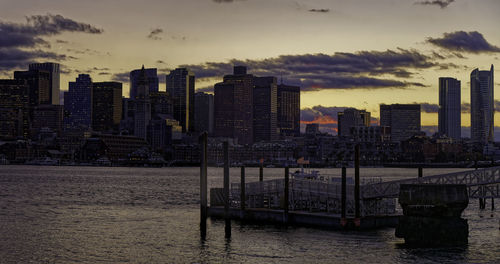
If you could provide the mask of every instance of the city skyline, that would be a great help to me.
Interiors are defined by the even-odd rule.
[[[36,3],[7,1],[0,5],[0,17],[0,26],[6,34],[1,40],[2,51],[12,51],[8,61],[0,61],[0,70],[4,78],[10,77],[11,71],[25,69],[22,65],[34,62],[52,61],[61,63],[61,90],[67,90],[69,81],[73,80],[81,73],[87,73],[96,81],[119,81],[123,83],[123,95],[129,95],[129,70],[138,68],[143,64],[148,68],[157,68],[161,91],[165,90],[164,79],[169,70],[182,66],[189,67],[197,77],[196,91],[209,90],[229,72],[234,64],[247,64],[249,73],[261,76],[275,76],[291,85],[298,85],[302,88],[301,103],[303,124],[314,121],[321,123],[323,128],[332,132],[336,126],[336,113],[347,107],[368,110],[377,121],[380,104],[405,103],[422,103],[422,127],[428,131],[437,131],[438,119],[438,77],[451,77],[462,81],[462,102],[466,110],[470,101],[470,73],[474,68],[487,69],[498,61],[500,37],[495,30],[498,20],[496,14],[500,7],[499,1],[441,1],[448,3],[441,5],[423,5],[424,1],[384,1],[366,1],[198,1],[168,2],[149,1],[148,5],[140,4],[149,16],[141,15],[133,9],[137,3],[124,3],[132,8],[121,8],[117,14],[110,14],[111,5],[107,2],[76,4],[70,1],[40,1]],[[463,127],[470,127],[470,112],[464,111],[461,116]],[[126,20],[127,15],[145,19]],[[178,20],[181,15],[189,19]]]

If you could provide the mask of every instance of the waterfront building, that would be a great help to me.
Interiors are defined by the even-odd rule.
[[[171,96],[173,104],[173,113],[174,119],[178,120],[183,129],[183,132],[190,132],[194,131],[194,113],[195,103],[194,99],[195,85],[195,78],[194,73],[185,68],[177,68],[169,73],[166,77],[166,91]]]
[[[92,127],[94,131],[117,131],[119,127],[122,116],[122,83],[118,82],[93,82],[93,98],[92,103],[93,107],[92,112]]]
[[[237,139],[240,144],[253,144],[253,100],[254,76],[246,73],[246,67],[242,66],[235,66],[233,75],[225,75],[222,83],[217,83],[214,88],[215,92],[214,99],[215,133],[216,137],[223,137]]]
[[[45,71],[49,73],[49,98],[48,103],[50,104],[59,105],[60,103],[60,64],[56,63],[52,63],[34,63],[29,65],[29,70],[31,71],[36,70]]]
[[[0,138],[5,139],[28,138],[29,134],[29,86],[26,80],[13,80],[7,79],[5,80],[0,80]]]
[[[277,115],[277,81],[276,77],[254,77],[253,104],[253,132],[254,142],[278,140]]]
[[[354,140],[354,141],[359,142],[386,142],[390,141],[390,127],[384,126],[353,126],[350,130],[350,134]]]
[[[494,141],[494,68],[492,64],[490,71],[480,71],[476,69],[471,72],[471,82],[470,80],[471,88],[471,138],[473,142],[484,144]]]
[[[370,113],[364,110],[360,110],[353,108],[348,108],[341,112],[337,112],[338,128],[338,135],[342,137],[351,137],[351,127],[357,127],[362,126],[366,127],[370,126]]]
[[[300,136],[300,87],[296,86],[292,86],[283,84],[279,84],[277,87],[277,125],[281,136]]]
[[[149,94],[149,89],[148,76],[146,75],[146,71],[143,65],[141,72],[137,78],[136,86],[136,90],[137,94],[134,101],[135,105],[134,120],[134,135],[145,140],[147,139],[147,130],[149,123],[151,119],[151,104]]]
[[[157,70],[156,68],[152,68],[144,69],[144,65],[141,69],[137,69],[130,72],[130,89],[129,96],[131,99],[135,99],[138,95],[138,91],[140,84],[141,80],[143,77],[141,75],[144,70],[146,76],[147,82],[147,93],[154,92],[158,92],[159,90],[159,82],[157,74]]]
[[[194,115],[195,123],[195,130],[198,132],[206,132],[211,136],[214,132],[214,95],[202,92],[195,93],[195,117]]]
[[[53,132],[58,136],[62,136],[61,135],[63,128],[63,118],[64,106],[60,105],[41,105],[34,108],[33,115],[32,127],[33,135],[35,135],[35,139],[43,129],[48,129]]]
[[[453,139],[458,140],[461,138],[461,83],[459,80],[452,78],[439,78],[439,102],[438,125],[438,130],[440,135],[444,135]]]
[[[391,140],[394,142],[399,142],[407,139],[415,135],[420,133],[421,127],[421,121],[420,104],[396,104],[388,105],[380,104],[380,126],[390,127],[391,131]]]
[[[64,93],[64,108],[65,112],[64,123],[65,129],[83,129],[85,130],[91,128],[92,122],[92,80],[88,74],[79,74],[75,82],[70,82],[68,91]]]

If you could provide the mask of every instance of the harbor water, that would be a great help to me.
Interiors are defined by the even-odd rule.
[[[498,209],[491,211],[489,199],[486,210],[479,210],[478,200],[471,200],[462,217],[469,220],[469,246],[455,248],[417,249],[405,247],[402,239],[395,237],[393,228],[369,231],[354,231],[346,232],[297,227],[283,227],[271,225],[254,225],[232,222],[232,238],[224,239],[224,221],[208,219],[206,240],[200,240],[199,219],[199,168],[139,168],[105,167],[21,166],[0,166],[0,263],[289,263],[500,263],[500,237]],[[417,177],[417,169],[383,168],[361,168],[361,177],[381,177],[384,181],[413,177]],[[208,168],[208,187],[222,187],[222,168]],[[265,168],[264,179],[283,178],[283,168]],[[424,176],[459,171],[464,169],[424,169]],[[247,168],[247,182],[258,180],[258,168]],[[231,182],[239,182],[239,168],[231,168]],[[319,169],[322,174],[340,174],[340,169]],[[352,176],[354,171],[348,168],[348,176]]]

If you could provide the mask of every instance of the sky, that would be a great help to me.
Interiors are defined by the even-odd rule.
[[[131,1],[89,0],[83,1],[63,0],[1,0],[0,5],[0,78],[12,78],[14,70],[24,70],[32,62],[59,62],[62,66],[61,89],[67,90],[69,80],[73,82],[80,72],[90,74],[94,81],[120,81],[124,83],[124,96],[128,96],[128,76],[130,71],[141,67],[158,68],[160,81],[164,80],[164,75],[176,67],[189,67],[197,77],[196,90],[211,92],[216,82],[221,81],[224,74],[230,74],[235,64],[248,66],[248,71],[259,76],[274,75],[287,84],[300,85],[301,92],[302,123],[320,122],[324,131],[334,132],[336,125],[336,113],[349,106],[372,112],[373,125],[378,121],[380,103],[422,103],[422,126],[431,134],[437,127],[438,77],[452,77],[461,80],[463,109],[462,124],[465,135],[470,125],[470,72],[474,69],[489,70],[492,64],[496,66],[495,75],[500,76],[500,1],[496,0],[263,0],[155,0]],[[500,111],[500,78],[495,81],[495,98]],[[494,123],[500,126],[500,115],[496,114]],[[162,81],[159,90],[166,90]]]

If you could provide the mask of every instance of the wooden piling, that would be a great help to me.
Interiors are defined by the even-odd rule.
[[[479,198],[479,209],[485,209],[485,199],[483,198]]]
[[[359,219],[360,217],[360,177],[359,173],[360,159],[360,145],[356,143],[355,150],[355,187],[354,191],[355,205],[355,218]]]
[[[418,178],[422,178],[423,176],[423,168],[422,167],[418,167]]]
[[[494,199],[492,196],[491,201],[491,210],[494,211],[495,209],[494,203]]]
[[[206,238],[206,230],[207,208],[207,134],[205,131],[199,138],[199,142],[201,146],[200,165],[200,230],[202,239]]]
[[[346,175],[346,167],[342,167],[342,172],[341,199],[341,221],[345,222],[346,216]]]
[[[259,181],[262,182],[263,180],[263,161],[260,162],[259,173]]]
[[[240,208],[242,211],[243,212],[246,208],[246,204],[245,181],[245,167],[243,166],[241,166],[241,173],[240,192]]]
[[[224,203],[224,207],[225,229],[225,237],[230,239],[231,235],[231,223],[229,213],[229,160],[229,156],[228,141],[224,142],[223,141],[224,163],[224,177],[223,181]]]
[[[288,223],[289,213],[289,168],[287,165],[285,168],[285,173],[284,192],[284,222],[285,224]]]

